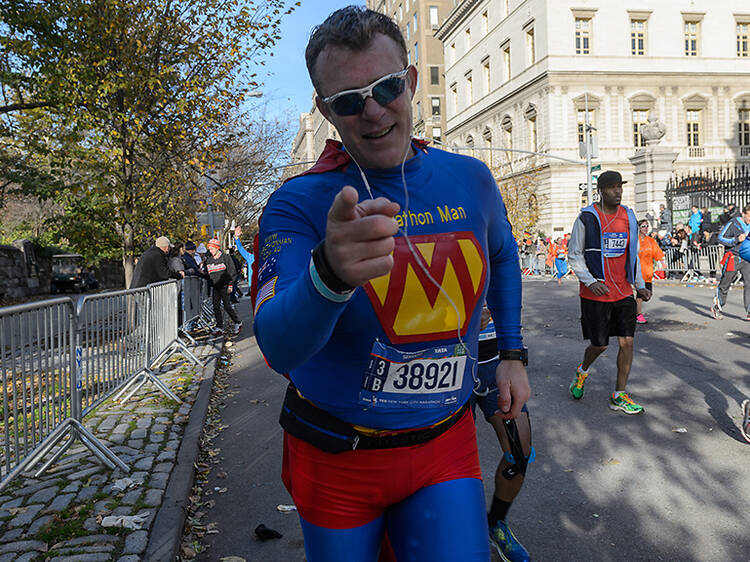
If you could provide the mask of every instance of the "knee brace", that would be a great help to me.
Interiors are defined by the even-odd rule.
[[[530,453],[528,456],[524,455],[522,446],[515,421],[513,420],[505,420],[504,425],[510,444],[511,452],[505,452],[503,457],[510,465],[502,471],[503,477],[511,481],[517,474],[525,475],[528,463],[533,462],[535,458],[535,451],[533,447],[530,448]]]

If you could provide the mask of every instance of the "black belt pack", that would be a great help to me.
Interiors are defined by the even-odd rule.
[[[370,435],[358,432],[352,425],[315,406],[300,396],[291,382],[286,393],[280,416],[280,424],[287,433],[312,445],[328,453],[338,453],[359,449],[380,449],[404,447],[425,443],[440,435],[452,427],[462,416],[468,406],[465,404],[448,419],[433,427],[387,435]]]

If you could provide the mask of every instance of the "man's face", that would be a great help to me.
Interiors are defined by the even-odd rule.
[[[185,250],[187,253],[193,257],[195,256],[196,252],[196,250],[194,249],[190,250]]]
[[[750,211],[746,212],[743,212],[742,215],[743,220],[746,224],[750,224]]]
[[[337,129],[347,150],[363,168],[390,168],[400,165],[407,151],[409,156],[413,154],[410,144],[412,125],[411,101],[418,73],[414,67],[410,67],[406,79],[405,92],[383,107],[371,97],[366,98],[363,113],[347,116],[338,115],[321,99],[343,91],[365,87],[382,77],[402,70],[404,66],[397,43],[385,35],[377,34],[368,48],[362,51],[353,51],[338,47],[328,47],[321,52],[315,65],[318,84],[320,88],[316,103],[321,112]]]
[[[623,188],[622,184],[617,184],[602,188],[600,191],[601,198],[603,203],[609,207],[619,206],[622,198]]]
[[[208,247],[209,251],[213,257],[217,257],[218,254],[220,254],[220,249],[213,246]]]
[[[169,249],[169,247],[167,246],[157,246],[164,254],[168,253]]]

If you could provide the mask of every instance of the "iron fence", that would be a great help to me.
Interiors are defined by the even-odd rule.
[[[707,169],[674,176],[669,180],[665,192],[668,207],[672,213],[672,224],[686,223],[690,215],[690,209],[694,205],[700,208],[708,208],[711,212],[713,222],[717,222],[724,206],[734,203],[739,210],[750,201],[750,167],[743,165],[734,168],[714,169]]]

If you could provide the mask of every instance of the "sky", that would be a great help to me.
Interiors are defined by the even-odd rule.
[[[291,121],[292,135],[296,132],[300,113],[310,111],[312,104],[312,85],[308,76],[304,58],[304,52],[312,27],[322,22],[333,11],[351,4],[366,4],[356,0],[301,0],[301,5],[293,13],[282,20],[281,31],[281,39],[273,50],[274,56],[267,58],[266,63],[267,74],[263,77],[263,85],[261,89],[269,116]]]

